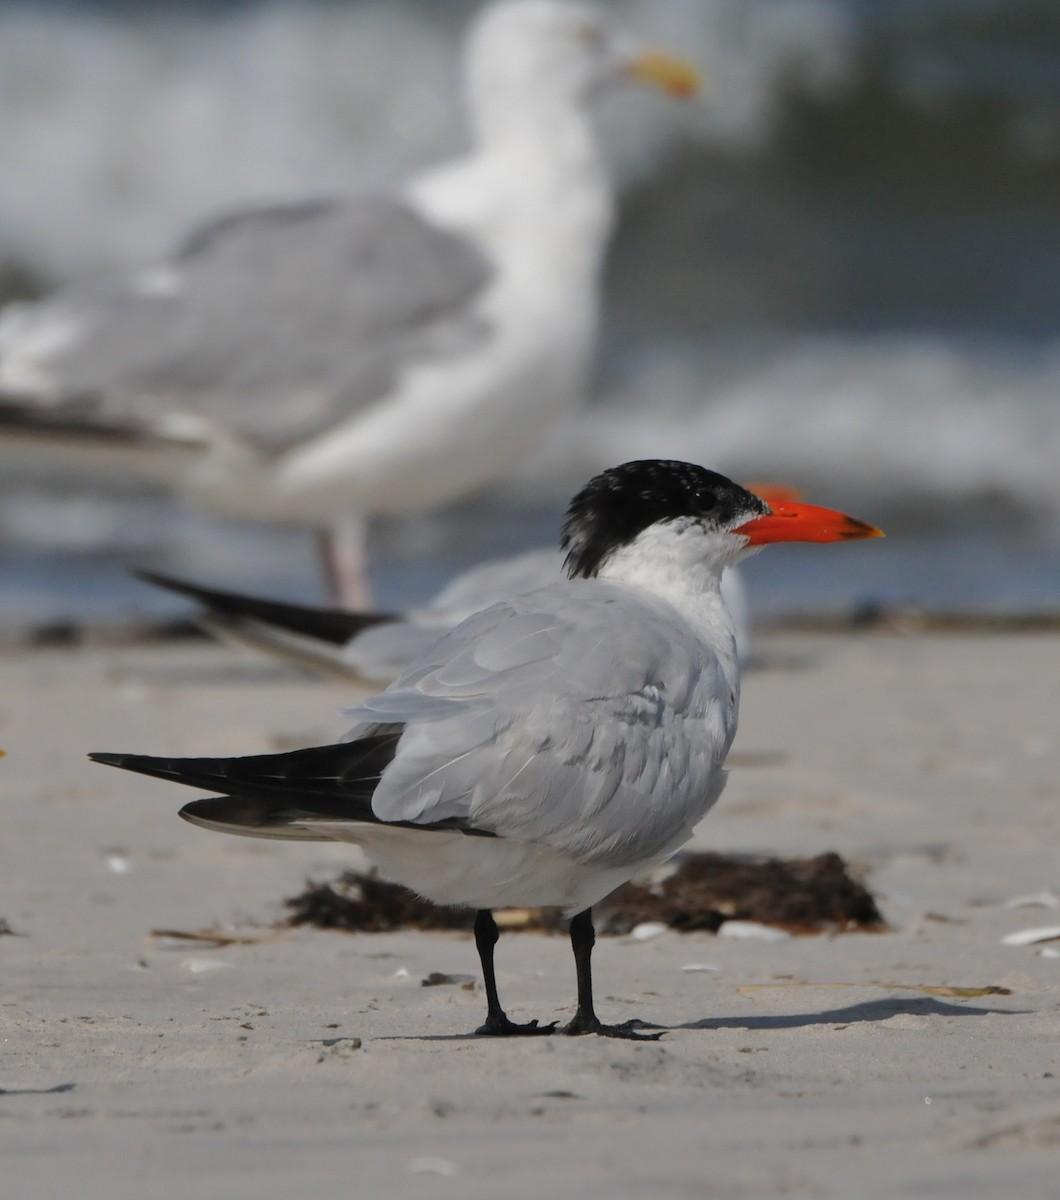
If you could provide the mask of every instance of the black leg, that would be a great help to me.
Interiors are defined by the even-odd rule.
[[[594,1034],[631,1040],[659,1040],[661,1033],[646,1034],[635,1032],[634,1026],[639,1022],[630,1021],[617,1026],[602,1025],[594,1011],[591,969],[591,955],[596,940],[590,908],[578,913],[570,922],[570,938],[576,966],[578,1007],[573,1020],[560,1031],[568,1035]]]
[[[536,1020],[526,1024],[518,1024],[511,1022],[504,1012],[500,1004],[494,968],[494,948],[499,938],[498,928],[489,909],[476,910],[474,929],[475,940],[481,963],[487,998],[488,1012],[486,1022],[476,1030],[476,1034],[485,1036],[546,1035],[554,1031],[555,1023],[541,1027]]]

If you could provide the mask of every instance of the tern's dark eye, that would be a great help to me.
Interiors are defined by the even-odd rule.
[[[707,513],[717,506],[718,501],[716,495],[711,492],[701,492],[697,498],[700,510]]]

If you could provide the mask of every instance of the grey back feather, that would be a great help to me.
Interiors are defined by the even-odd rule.
[[[42,364],[53,395],[76,393],[82,417],[89,396],[101,421],[126,417],[134,424],[150,428],[151,417],[174,411],[197,414],[266,452],[277,452],[319,433],[388,393],[407,362],[460,352],[488,333],[469,310],[492,276],[489,263],[470,241],[432,226],[395,199],[367,198],[352,202],[278,206],[220,219],[191,237],[171,262],[154,272],[73,286],[19,315],[29,333],[48,324],[70,336],[60,336]]]
[[[583,861],[614,867],[660,856],[682,842],[719,794],[725,778],[721,766],[735,730],[737,696],[718,659],[670,605],[612,581],[561,583],[490,607],[438,640],[384,697],[349,712],[358,720],[357,733],[370,732],[375,721],[407,722],[396,752],[373,797],[373,809],[382,820],[432,822],[455,818],[500,836],[544,842]]]

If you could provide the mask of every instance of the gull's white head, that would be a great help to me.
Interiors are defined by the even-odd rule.
[[[583,106],[597,91],[626,79],[651,84],[683,98],[698,90],[698,77],[693,67],[681,59],[645,49],[611,26],[604,13],[595,6],[551,0],[501,0],[484,8],[470,27],[466,51],[466,72],[472,116],[480,134],[517,122],[540,121],[544,127],[558,115]]]

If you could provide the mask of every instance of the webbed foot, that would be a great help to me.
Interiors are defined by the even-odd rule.
[[[566,1036],[577,1036],[589,1034],[620,1039],[639,1041],[658,1041],[666,1030],[650,1033],[640,1033],[637,1029],[650,1028],[647,1023],[636,1019],[629,1020],[618,1025],[605,1025],[595,1015],[584,1017],[577,1013],[570,1023],[558,1031]]]
[[[492,1014],[487,1017],[487,1021],[474,1032],[478,1036],[502,1037],[507,1036],[544,1036],[553,1034],[556,1030],[557,1022],[552,1022],[546,1025],[540,1025],[537,1020],[522,1024],[513,1022],[504,1014],[496,1015]]]

